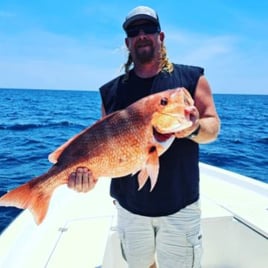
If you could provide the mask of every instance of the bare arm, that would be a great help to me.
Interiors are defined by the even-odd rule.
[[[197,136],[192,139],[199,143],[208,143],[214,141],[217,137],[220,130],[220,120],[216,111],[215,105],[209,84],[207,80],[204,76],[201,76],[198,82],[194,98],[195,102],[195,106],[196,106],[199,112],[199,122],[200,128],[199,132]]]
[[[196,130],[199,129],[198,134],[190,139],[198,143],[207,143],[211,142],[217,138],[220,128],[220,120],[216,111],[215,105],[209,84],[205,76],[200,76],[196,89],[194,98],[195,106],[190,108],[189,113],[191,114],[191,118],[194,124],[189,128],[176,134],[176,137],[179,138],[187,137]]]

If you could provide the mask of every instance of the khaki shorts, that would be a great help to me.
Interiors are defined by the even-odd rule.
[[[202,242],[200,230],[200,220],[201,216],[199,202],[194,203],[174,214],[162,217],[146,217],[131,213],[122,207],[116,202],[118,213],[118,218],[117,227],[121,243],[123,255],[127,262],[129,268],[147,268],[154,263],[156,256],[158,268],[197,268],[201,267],[201,262]]]

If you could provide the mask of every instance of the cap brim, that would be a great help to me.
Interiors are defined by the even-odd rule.
[[[160,25],[159,24],[158,20],[154,18],[151,16],[144,14],[138,14],[140,15],[136,15],[126,20],[123,25],[124,30],[126,30],[130,25],[139,20],[148,20],[156,24],[156,25]]]

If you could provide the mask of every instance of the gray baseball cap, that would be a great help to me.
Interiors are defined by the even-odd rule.
[[[130,25],[136,21],[141,20],[148,20],[154,23],[159,26],[159,30],[160,28],[160,24],[158,16],[156,12],[156,11],[149,7],[145,6],[139,6],[131,10],[127,16],[123,25],[124,30],[126,30]]]

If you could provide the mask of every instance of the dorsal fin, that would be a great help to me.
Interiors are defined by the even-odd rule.
[[[116,115],[119,111],[112,113],[106,116],[99,120],[94,124],[90,127],[85,128],[85,129],[71,138],[59,147],[53,152],[49,154],[48,159],[51,163],[56,164],[63,151],[76,139],[80,136],[90,128],[96,127],[97,125],[101,124],[104,120],[105,118],[106,122],[108,118],[111,118]]]
[[[66,148],[77,138],[87,130],[88,129],[86,129],[81,132],[77,134],[71,138],[59,147],[53,152],[49,154],[48,159],[51,163],[56,164],[60,156],[65,149]]]

